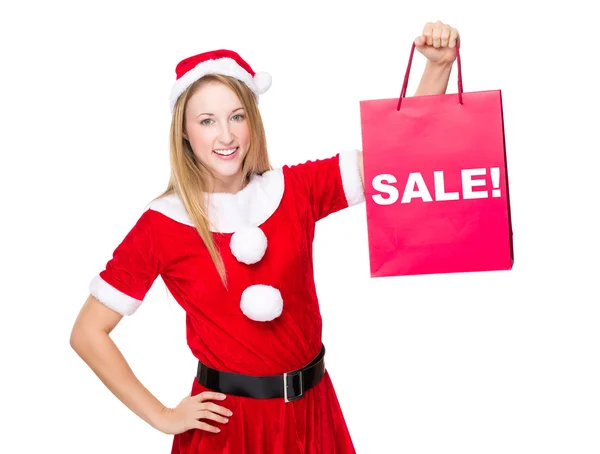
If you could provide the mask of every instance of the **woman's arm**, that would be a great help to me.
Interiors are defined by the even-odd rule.
[[[452,68],[452,62],[434,63],[430,61],[427,61],[426,66],[423,73],[418,87],[415,93],[415,96],[433,95],[445,94],[447,89],[448,83]]]
[[[150,393],[135,376],[122,354],[110,337],[111,332],[124,316],[108,308],[90,295],[81,310],[72,329],[70,340],[70,345],[115,396],[137,415],[153,427],[158,428],[159,420],[166,410],[159,400]]]
[[[73,348],[114,395],[133,412],[157,430],[167,434],[177,434],[192,429],[198,429],[216,433],[221,429],[204,421],[207,420],[227,424],[228,418],[233,413],[225,407],[215,404],[213,400],[223,400],[227,397],[223,394],[209,391],[185,397],[175,408],[167,408],[143,386],[133,373],[120,351],[110,337],[111,332],[119,322],[123,316],[102,304],[94,296],[90,295],[81,310],[72,329],[70,343]]]
[[[415,45],[417,50],[426,57],[427,61],[426,66],[415,94],[416,96],[445,94],[447,87],[453,64],[457,57],[456,48],[460,42],[460,38],[458,30],[440,21],[434,23],[430,22],[425,24],[422,34],[415,39]]]
[[[416,49],[427,58],[427,63],[414,96],[437,95],[446,93],[447,88],[453,64],[456,58],[456,46],[460,40],[459,34],[457,29],[438,21],[435,23],[428,22],[424,27],[423,32],[415,41]],[[357,155],[359,170],[364,189],[364,172],[362,152]]]

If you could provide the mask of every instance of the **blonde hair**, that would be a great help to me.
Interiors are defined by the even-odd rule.
[[[264,127],[255,97],[248,87],[237,79],[222,75],[212,74],[203,77],[191,85],[178,99],[173,110],[170,131],[170,162],[171,170],[169,182],[167,188],[158,198],[171,194],[177,194],[181,200],[198,233],[203,241],[223,283],[227,288],[227,276],[222,258],[214,241],[205,204],[204,195],[209,189],[209,184],[212,177],[211,170],[197,159],[194,154],[189,142],[184,138],[185,116],[185,109],[188,101],[204,81],[217,81],[228,87],[236,94],[244,109],[250,132],[250,145],[242,166],[243,186],[247,184],[252,174],[261,174],[272,169],[268,156]]]

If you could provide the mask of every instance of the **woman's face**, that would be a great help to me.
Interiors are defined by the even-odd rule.
[[[217,81],[209,81],[200,85],[188,101],[185,109],[184,136],[190,143],[195,156],[199,161],[212,170],[215,176],[214,192],[234,192],[240,189],[242,164],[250,145],[250,133],[246,115],[238,98],[234,92],[225,85]]]

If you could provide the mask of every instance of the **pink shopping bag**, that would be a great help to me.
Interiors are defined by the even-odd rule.
[[[463,92],[460,54],[457,46],[458,94],[405,97],[415,47],[413,43],[400,97],[391,99],[367,100],[360,102],[370,266],[372,277],[502,270],[512,269],[514,261],[501,90]]]

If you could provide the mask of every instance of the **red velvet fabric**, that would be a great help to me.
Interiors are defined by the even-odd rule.
[[[341,179],[338,154],[331,158],[283,167],[285,190],[277,210],[260,226],[268,240],[267,252],[257,264],[249,265],[238,262],[232,254],[229,245],[232,233],[213,233],[228,273],[229,289],[223,286],[207,251],[194,228],[151,209],[147,210],[116,251],[101,276],[109,285],[134,298],[141,299],[158,275],[187,314],[187,342],[193,354],[207,365],[221,370],[256,375],[279,374],[304,366],[318,353],[321,345],[322,323],[313,275],[312,246],[316,221],[348,206]],[[216,435],[199,429],[174,436],[172,454],[220,453],[239,454],[334,454],[349,454],[355,452],[330,376],[327,372],[320,383],[298,400],[287,404],[281,399],[257,399],[228,396],[221,404],[234,413],[227,424],[215,423],[223,430]],[[240,311],[240,297],[245,288],[255,284],[264,284],[278,288],[284,301],[282,315],[269,322],[259,322],[249,319]],[[191,377],[193,395],[206,390]]]

